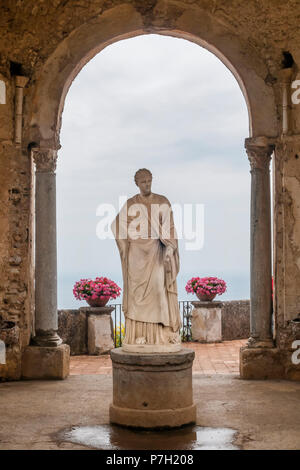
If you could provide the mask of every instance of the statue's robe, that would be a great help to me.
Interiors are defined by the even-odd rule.
[[[176,277],[179,271],[179,265],[178,242],[170,203],[166,197],[152,193],[149,197],[143,197],[138,194],[129,199],[113,222],[112,227],[120,253],[123,277],[123,300],[122,307],[126,320],[126,334],[124,343],[135,344],[137,339],[142,339],[147,344],[163,344],[180,341],[178,332],[181,326]],[[173,250],[169,263],[164,262],[166,249],[170,245]]]

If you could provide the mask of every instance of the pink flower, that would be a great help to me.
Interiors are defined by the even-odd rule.
[[[98,299],[96,298],[110,297],[115,298],[119,296],[121,292],[121,288],[113,281],[105,277],[96,277],[95,280],[89,279],[80,279],[80,281],[76,281],[73,288],[73,293],[74,297],[78,300],[82,300],[87,298]]]
[[[227,289],[226,282],[223,280],[216,277],[206,277],[202,278],[198,277],[192,277],[187,283],[185,287],[187,293],[193,293],[210,295],[215,294],[222,295]]]

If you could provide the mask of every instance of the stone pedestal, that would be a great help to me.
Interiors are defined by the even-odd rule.
[[[182,348],[179,352],[166,354],[157,353],[149,354],[138,354],[124,352],[121,347],[110,351],[113,367],[113,402],[110,406],[110,422],[124,426],[142,428],[172,428],[196,422],[196,406],[193,402],[192,381],[192,365],[195,354],[192,350]]]
[[[300,364],[293,363],[293,353],[296,351],[292,349],[288,350],[281,350],[277,348],[252,348],[244,347],[240,349],[240,377],[243,379],[248,379],[261,380],[266,379],[270,380],[281,379],[296,381],[300,381]]]
[[[114,347],[113,321],[112,320],[111,313],[114,309],[114,307],[86,307],[79,310],[86,313],[87,317],[88,341],[88,355],[100,355],[109,353]]]
[[[175,344],[170,343],[168,344],[127,344],[123,343],[122,348],[124,352],[134,353],[139,354],[165,353],[173,353],[178,352],[180,351],[182,347],[181,343]]]
[[[192,337],[193,341],[203,342],[201,343],[222,342],[222,302],[206,301],[196,301],[191,303],[194,308],[192,312]]]
[[[275,348],[252,348],[244,347],[240,349],[240,377],[243,379],[254,379],[256,380],[285,378],[285,373],[279,350]]]
[[[56,347],[49,347],[29,346],[25,348],[22,358],[22,379],[65,379],[69,374],[70,349],[68,345],[63,344]]]

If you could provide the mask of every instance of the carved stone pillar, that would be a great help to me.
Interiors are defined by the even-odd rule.
[[[62,340],[57,333],[58,326],[57,311],[57,253],[56,230],[56,175],[55,175],[57,155],[57,151],[52,149],[42,148],[32,148],[33,159],[36,166],[35,228],[35,329],[36,335],[33,340],[36,345],[40,346],[55,347],[61,344]]]
[[[261,137],[259,138],[249,138],[245,140],[245,146],[251,166],[251,293],[250,338],[248,342],[248,347],[260,348],[273,347],[273,342],[271,328],[272,308],[271,285],[272,272],[271,267],[272,252],[271,249],[271,215],[270,192],[270,165],[271,155],[274,149],[274,145],[270,144],[267,138]]]

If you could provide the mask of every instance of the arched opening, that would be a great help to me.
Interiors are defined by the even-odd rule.
[[[137,189],[133,180],[134,172],[140,167],[150,167],[154,177],[154,191],[167,194],[173,204],[181,205],[175,215],[178,219],[177,226],[182,238],[193,236],[188,240],[180,240],[180,250],[184,255],[181,260],[179,295],[181,300],[186,300],[185,284],[191,276],[213,274],[226,280],[230,288],[222,299],[249,299],[249,216],[250,184],[249,165],[243,147],[248,128],[248,118],[244,99],[234,78],[216,57],[201,47],[185,40],[156,35],[147,35],[121,41],[109,46],[88,63],[74,81],[68,93],[64,108],[57,168],[58,254],[58,307],[64,309],[79,307],[71,291],[75,280],[85,276],[104,275],[112,276],[118,283],[122,282],[118,255],[114,240],[98,239],[95,228],[102,218],[95,213],[100,204],[112,204],[118,209],[120,196],[132,195]],[[205,225],[196,230],[195,224],[183,228],[183,203],[196,217],[195,208],[205,212]]]
[[[133,181],[134,172],[141,167],[150,168],[153,174],[153,191],[167,196],[175,209],[175,222],[179,235],[180,270],[177,281],[180,307],[184,328],[183,340],[198,340],[205,336],[207,341],[230,340],[235,342],[224,346],[236,348],[236,357],[241,343],[240,339],[249,337],[249,293],[250,275],[249,217],[250,183],[249,165],[243,148],[244,138],[248,131],[247,109],[239,87],[231,73],[214,55],[190,41],[158,35],[145,35],[117,42],[106,48],[89,62],[75,79],[67,95],[62,118],[61,141],[62,147],[58,154],[57,178],[58,252],[58,294],[59,326],[69,324],[74,316],[69,310],[85,306],[85,302],[77,302],[72,291],[75,281],[86,277],[107,276],[123,288],[120,260],[115,241],[104,234],[96,236],[96,227],[102,228],[102,219],[109,214],[107,207],[112,205],[117,214],[120,195],[127,199],[138,190]],[[223,327],[221,332],[221,318],[216,321],[217,331],[214,336],[207,326],[200,330],[196,326],[200,319],[192,321],[190,316],[197,297],[186,293],[185,286],[188,280],[195,276],[205,277],[210,275],[225,279],[228,287],[227,293],[215,300],[227,301],[222,317]],[[118,327],[125,324],[120,298],[112,302],[117,305],[112,317]],[[75,344],[65,330],[61,330],[64,340],[69,344]],[[232,322],[234,308],[235,330]]]
[[[201,38],[193,32],[184,32],[176,30],[160,30],[159,33],[184,38],[204,46],[216,54],[234,73],[246,99],[250,118],[250,132],[251,138],[247,140],[247,151],[252,165],[252,220],[259,218],[259,224],[252,225],[251,240],[251,277],[252,281],[251,285],[252,321],[252,336],[257,344],[268,345],[272,343],[270,336],[270,326],[271,302],[269,288],[271,277],[271,262],[269,180],[268,165],[273,146],[268,138],[276,136],[276,124],[273,93],[262,77],[264,73],[264,66],[258,57],[245,57],[237,46],[236,39],[232,37],[232,44],[223,43],[218,35],[207,38],[207,30]],[[39,205],[45,196],[45,181],[55,166],[56,160],[56,151],[59,146],[59,136],[63,104],[68,89],[74,77],[88,60],[109,44],[122,39],[144,33],[145,31],[133,28],[132,24],[124,33],[124,25],[120,23],[114,27],[114,34],[109,34],[105,39],[105,29],[101,31],[102,41],[93,29],[84,40],[81,31],[67,39],[68,44],[62,44],[47,62],[39,77],[39,81],[34,93],[33,104],[27,139],[39,145],[33,152],[38,173],[43,173],[44,183],[40,177],[40,193],[36,199]],[[53,249],[50,262],[46,263],[48,268],[42,276],[38,266],[39,278],[36,299],[36,318],[40,316],[37,299],[41,298],[42,286],[47,280],[52,279],[53,289],[52,299],[48,303],[48,309],[43,304],[43,313],[38,331],[47,339],[45,344],[56,344],[60,341],[55,336],[51,339],[57,326],[57,319],[48,322],[50,317],[56,315],[56,290],[54,286],[56,279],[56,262]],[[41,245],[56,246],[56,234],[54,230],[46,233],[39,232],[39,248],[37,248],[37,264],[46,262],[41,258]],[[52,186],[52,201],[48,193],[49,214],[53,208],[54,190]],[[253,273],[259,272],[261,277],[254,279]],[[265,111],[262,117],[262,103]],[[71,57],[69,50],[73,46]],[[266,119],[267,114],[271,119]],[[49,178],[48,187],[51,183]]]

